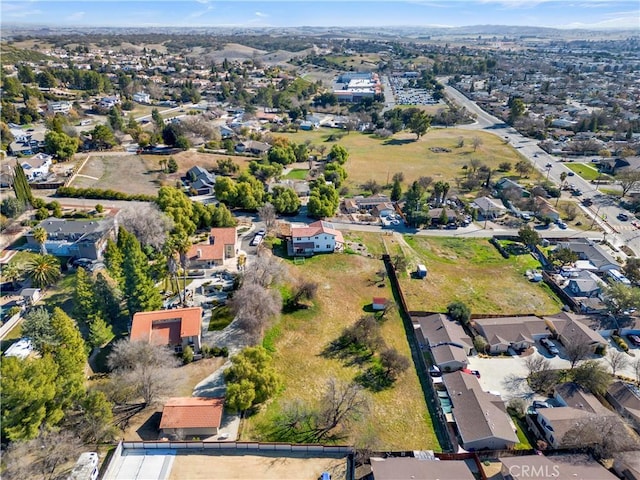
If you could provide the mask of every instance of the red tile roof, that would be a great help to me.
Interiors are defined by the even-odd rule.
[[[383,297],[373,297],[373,304],[378,305],[384,305],[387,301],[387,299]]]
[[[212,228],[210,232],[210,240],[208,244],[197,244],[192,246],[187,254],[188,260],[224,260],[225,245],[236,245],[237,236],[235,227],[228,227],[224,228]],[[198,256],[198,251],[200,251],[200,256]]]
[[[191,307],[189,308],[161,310],[148,312],[139,312],[134,315],[132,325],[130,337],[130,341],[146,341],[158,345],[173,345],[180,344],[183,337],[199,336],[201,331],[201,323],[202,311],[201,307]]]
[[[160,429],[185,428],[220,428],[224,405],[224,398],[184,397],[175,397],[168,400],[163,409],[162,418],[160,424]]]

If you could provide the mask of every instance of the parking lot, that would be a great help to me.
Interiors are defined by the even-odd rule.
[[[414,88],[410,86],[409,79],[400,77],[390,76],[389,80],[395,99],[395,103],[399,105],[434,105],[439,103],[439,101],[434,99],[430,90],[419,88]]]

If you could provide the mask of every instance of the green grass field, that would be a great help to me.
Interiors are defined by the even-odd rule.
[[[283,392],[257,414],[245,421],[243,440],[268,440],[273,421],[287,401],[298,399],[317,405],[327,381],[331,377],[351,382],[362,369],[354,365],[348,365],[342,360],[324,357],[321,353],[329,343],[339,337],[343,329],[364,315],[374,296],[391,297],[390,287],[380,288],[375,284],[376,272],[384,267],[381,261],[357,255],[335,254],[312,257],[300,265],[289,264],[290,276],[316,280],[319,284],[318,297],[313,308],[283,315],[279,322],[267,332],[263,345],[273,352],[276,369],[283,379],[284,387]],[[352,444],[373,438],[378,449],[439,449],[415,369],[412,365],[397,381],[391,389],[370,394],[372,407],[367,415],[353,425],[346,437],[339,441]],[[402,322],[397,312],[391,312],[382,325],[382,335],[388,345],[397,349],[402,354],[410,358],[409,347]]]
[[[540,284],[530,283],[524,275],[526,270],[539,267],[539,263],[530,255],[513,255],[508,259],[504,259],[494,247],[485,239],[433,238],[406,235],[405,239],[413,254],[413,258],[409,258],[409,268],[415,267],[414,261],[418,260],[425,264],[428,270],[428,276],[424,281],[401,276],[401,286],[410,310],[443,311],[451,301],[458,300],[465,302],[470,308],[472,313],[485,314],[550,314],[557,313],[563,305]]]
[[[565,163],[565,166],[577,174],[581,176],[584,180],[590,181],[598,179],[603,180],[611,180],[612,178],[608,175],[599,173],[597,169],[586,163]]]
[[[282,178],[296,180],[305,180],[307,176],[309,171],[306,169],[293,169]]]
[[[384,185],[397,172],[403,172],[405,177],[405,188],[412,182],[422,176],[430,176],[436,181],[440,180],[447,181],[455,188],[455,179],[464,173],[463,166],[467,165],[471,159],[477,159],[496,170],[499,164],[507,161],[514,165],[522,158],[518,152],[499,138],[488,133],[456,129],[433,128],[416,142],[415,135],[404,132],[385,140],[357,132],[346,134],[342,131],[322,128],[314,131],[299,131],[295,133],[279,133],[275,136],[283,136],[298,143],[310,140],[314,146],[325,145],[328,153],[334,142],[327,141],[330,135],[344,135],[338,142],[348,150],[350,155],[345,167],[349,176],[346,181],[347,185],[356,189],[367,180],[373,179]],[[482,140],[482,145],[474,152],[471,142],[476,135]],[[430,149],[435,147],[450,149],[445,153],[435,153]],[[464,139],[465,145],[459,149],[457,145],[460,137]]]

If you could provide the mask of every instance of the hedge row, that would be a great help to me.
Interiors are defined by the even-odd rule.
[[[491,244],[495,246],[495,247],[505,259],[511,258],[510,257],[510,255],[499,242],[499,241],[492,237],[489,241]]]
[[[56,195],[62,197],[115,200],[130,201],[144,201],[153,202],[157,200],[157,197],[151,195],[141,194],[129,194],[109,189],[83,188],[67,187],[59,187],[56,192]]]
[[[617,335],[612,335],[612,338],[617,345],[625,352],[626,352],[630,349],[629,348],[627,344],[622,337],[621,337]]]

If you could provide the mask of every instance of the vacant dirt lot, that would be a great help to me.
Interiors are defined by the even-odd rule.
[[[160,185],[161,173],[158,166],[158,171],[149,171],[143,156],[121,154],[123,155],[108,155],[92,156],[85,164],[73,181],[71,186],[78,188],[87,188],[110,189],[127,193],[139,193],[155,195]]]
[[[337,480],[346,478],[346,457],[334,458],[327,458],[309,457],[305,454],[297,454],[287,453],[285,458],[282,453],[274,454],[264,453],[260,455],[248,455],[237,453],[226,452],[222,454],[214,452],[208,453],[199,454],[193,453],[186,455],[180,453],[176,455],[168,480],[177,480],[188,479],[192,480],[207,479],[243,480],[249,478],[256,480],[286,479],[305,480],[317,480],[323,472],[329,472],[332,478]]]

